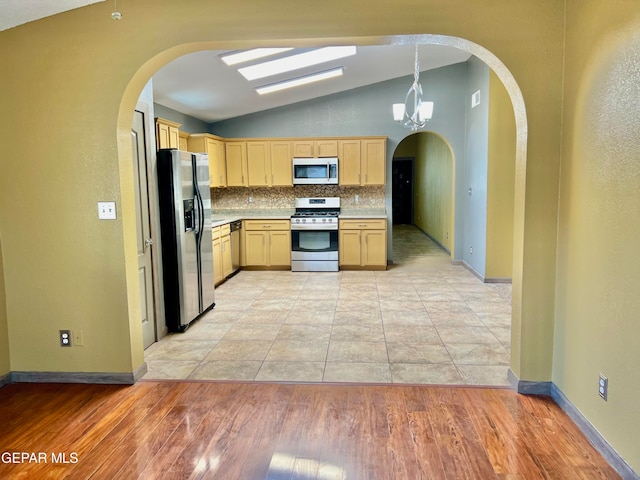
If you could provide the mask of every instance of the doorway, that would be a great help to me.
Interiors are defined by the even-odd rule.
[[[394,225],[413,225],[413,194],[414,196],[413,186],[414,158],[401,158],[399,159],[394,159],[392,165],[392,212]]]

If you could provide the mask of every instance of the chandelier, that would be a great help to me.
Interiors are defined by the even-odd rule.
[[[416,43],[415,50],[415,60],[414,81],[406,95],[404,104],[400,103],[393,104],[393,114],[394,120],[400,122],[405,127],[415,131],[424,127],[432,116],[434,103],[430,101],[427,102],[422,99],[423,94],[419,79],[418,45]]]

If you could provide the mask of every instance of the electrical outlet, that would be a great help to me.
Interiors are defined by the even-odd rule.
[[[355,204],[358,204],[359,202],[359,196],[357,193],[355,196]]]
[[[608,378],[603,375],[604,374],[599,374],[599,388],[598,392],[600,397],[607,401],[608,393]]]
[[[253,196],[249,196],[248,199],[248,203],[253,203],[254,199]]]
[[[469,253],[472,254],[473,254],[473,247],[470,247],[469,249]]]
[[[63,347],[71,347],[72,345],[72,334],[71,330],[59,330],[59,336],[60,346]]]

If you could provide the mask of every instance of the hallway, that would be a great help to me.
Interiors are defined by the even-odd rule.
[[[509,358],[511,312],[511,284],[484,284],[462,266],[451,264],[447,254],[414,226],[394,226],[394,264],[379,272],[344,271],[333,273],[243,271],[216,288],[216,307],[192,325],[185,333],[168,335],[144,351],[149,370],[143,379],[255,380],[260,381],[494,385],[506,387]]]

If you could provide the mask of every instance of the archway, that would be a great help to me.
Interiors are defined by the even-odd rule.
[[[523,95],[514,77],[501,60],[484,47],[462,38],[437,35],[403,35],[372,39],[368,37],[356,38],[351,37],[348,41],[357,45],[365,45],[374,43],[387,44],[433,44],[453,46],[471,53],[491,68],[506,88],[513,107],[516,125],[516,177],[514,207],[514,255],[513,276],[512,347],[511,368],[518,373],[520,369],[520,330],[522,287],[522,268],[524,249],[524,196],[526,176],[527,121]],[[131,113],[144,86],[158,68],[181,55],[203,49],[234,48],[234,45],[225,44],[223,48],[214,41],[180,45],[160,53],[142,65],[126,87],[120,105],[117,128],[118,142],[118,155],[121,175],[120,182],[123,210],[123,224],[128,276],[132,277],[135,270],[133,250],[135,242],[135,222],[129,207],[133,204],[133,194],[131,173],[128,167],[131,160],[131,144],[129,133],[131,126]],[[128,286],[130,313],[139,308],[135,283],[133,283]],[[292,40],[287,43],[296,46],[312,46],[323,43],[317,40]],[[137,316],[133,315],[129,318],[131,330],[136,332],[140,329],[132,323]],[[266,46],[269,42],[256,42],[252,46]],[[389,200],[391,186],[388,181],[386,195]],[[339,43],[341,38],[332,38],[330,43]],[[391,167],[391,162],[387,161],[387,178]],[[140,345],[139,352],[134,353],[134,357],[140,357],[142,353]],[[237,45],[238,48],[244,48],[248,45]],[[137,349],[134,342],[131,349]]]
[[[400,142],[392,154],[393,162],[392,179],[393,219],[391,228],[398,223],[413,224],[438,244],[453,258],[453,241],[455,233],[455,175],[456,169],[453,152],[449,143],[439,134],[428,131],[420,131],[410,135]],[[408,208],[395,202],[401,200],[395,189],[402,189],[411,184],[411,202],[408,206],[409,212],[401,210]],[[411,173],[411,178],[407,180],[396,178],[400,175],[405,176]],[[402,222],[397,219],[398,214],[405,214]],[[411,171],[403,172],[398,170],[406,170],[411,163]]]

